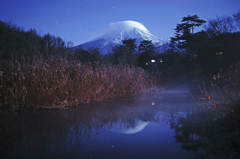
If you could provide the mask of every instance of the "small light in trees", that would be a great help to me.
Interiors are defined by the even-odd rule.
[[[163,62],[162,58],[161,57],[160,62]]]
[[[152,59],[151,62],[154,63],[155,63],[155,59]]]
[[[148,62],[146,62],[146,65],[148,65]]]
[[[222,55],[222,52],[217,52],[216,55]]]

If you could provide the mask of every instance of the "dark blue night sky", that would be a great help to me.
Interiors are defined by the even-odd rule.
[[[240,10],[240,0],[0,0],[0,20],[6,22],[11,21],[11,23],[24,28],[25,30],[29,30],[31,28],[35,28],[39,33],[44,34],[49,33],[60,37],[65,40],[74,42],[74,46],[92,39],[99,35],[102,29],[106,28],[111,23],[128,20],[133,20],[141,23],[154,35],[164,40],[169,40],[170,36],[174,36],[174,29],[177,23],[180,23],[183,16],[197,14],[202,19],[207,20],[216,18],[216,16],[232,15]]]

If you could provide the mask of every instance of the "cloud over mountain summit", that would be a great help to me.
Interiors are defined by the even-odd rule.
[[[142,24],[138,22],[129,20],[127,21],[123,21],[115,23],[111,23],[109,26],[109,29],[112,30],[119,30],[126,29],[126,30],[130,29],[137,28],[141,30],[149,33],[149,32],[146,27]]]

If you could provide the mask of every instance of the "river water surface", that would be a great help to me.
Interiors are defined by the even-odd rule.
[[[199,158],[205,151],[205,144],[204,125],[209,122],[209,115],[198,107],[190,97],[191,90],[188,85],[184,83],[180,85],[163,89],[159,88],[157,92],[146,93],[129,98],[124,98],[95,103],[88,104],[66,110],[42,110],[27,112],[20,112],[1,116],[0,158],[59,158],[94,159],[102,158],[105,159],[134,159],[185,158]]]

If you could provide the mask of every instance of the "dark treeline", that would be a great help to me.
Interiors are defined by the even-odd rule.
[[[206,22],[206,21],[201,19],[196,15],[184,17],[179,25],[178,23],[175,30],[175,37],[171,37],[171,41],[170,46],[169,53],[180,53],[184,55],[182,60],[184,61],[183,65],[187,69],[193,70],[196,69],[196,65],[202,69],[206,74],[215,74],[221,70],[226,70],[235,65],[239,62],[240,38],[240,12],[239,12],[230,16],[217,17]],[[201,26],[203,24],[204,30],[195,33],[193,28]]]
[[[151,55],[155,55],[157,52],[156,53],[156,48],[151,41],[145,40],[141,41],[138,47],[137,47],[135,43],[136,39],[127,39],[129,40],[125,40],[121,41],[124,43],[121,45],[115,46],[112,48],[112,52],[111,52],[105,56],[108,62],[108,60],[113,62],[113,64],[118,64],[122,63],[126,64],[135,65],[139,66],[145,69],[146,69],[146,63],[148,59]]]
[[[155,52],[156,49],[153,44],[149,41],[144,41],[140,44],[139,49],[142,54],[143,55],[139,56],[141,54],[136,54],[136,50],[135,39],[123,40],[123,44],[118,46],[113,47],[111,52],[105,56],[101,54],[98,48],[88,48],[88,51],[81,48],[75,49],[71,49],[72,45],[72,42],[67,42],[60,38],[50,34],[46,34],[42,36],[34,29],[31,29],[27,31],[23,29],[12,24],[0,21],[0,56],[1,60],[9,60],[13,58],[19,60],[23,58],[30,58],[36,55],[39,55],[45,58],[52,57],[63,57],[69,60],[79,60],[84,63],[88,62],[92,63],[97,62],[117,64],[135,64],[141,65],[144,67],[143,63],[145,63],[144,59],[151,54]]]
[[[25,31],[25,30],[12,24],[0,21],[0,55],[1,59],[11,59],[11,55],[12,56],[16,58],[20,58],[21,56],[25,57],[29,57],[34,55],[35,54],[40,54],[46,57],[47,56],[55,56],[63,53],[70,46],[71,42],[67,42],[63,41],[60,37],[56,37],[50,34],[46,34],[42,36],[34,29],[30,29],[29,31]]]

